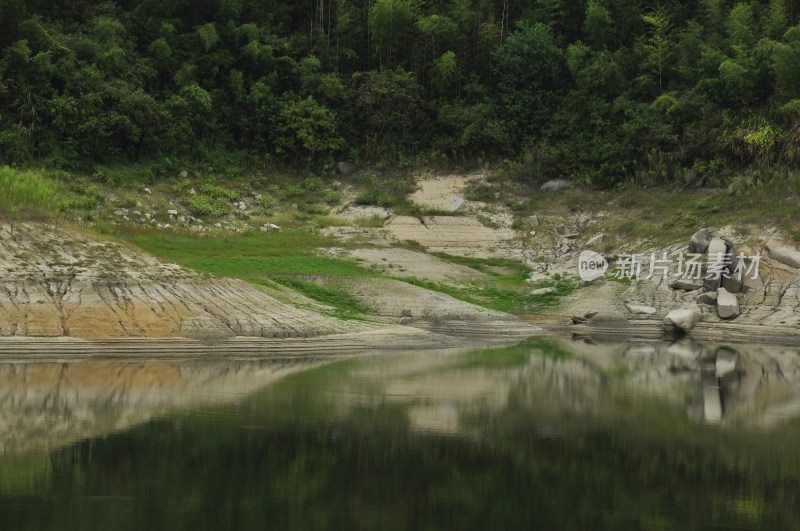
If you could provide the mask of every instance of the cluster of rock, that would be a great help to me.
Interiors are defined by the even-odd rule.
[[[718,236],[717,229],[701,229],[692,236],[689,243],[689,253],[705,255],[706,259],[702,265],[701,274],[679,278],[670,284],[671,289],[687,291],[702,290],[695,299],[696,303],[716,306],[719,317],[723,319],[732,319],[740,316],[740,308],[736,294],[758,290],[763,286],[758,267],[758,262],[752,257],[736,256],[734,243],[729,239]],[[665,327],[674,328],[686,331],[696,325],[695,318],[689,319],[682,314],[665,319]],[[679,310],[679,312],[691,312],[694,310]]]

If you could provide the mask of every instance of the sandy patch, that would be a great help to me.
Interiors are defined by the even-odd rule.
[[[482,257],[519,257],[519,251],[513,249],[510,242],[515,236],[515,232],[508,228],[493,228],[484,226],[479,220],[469,217],[439,216],[426,216],[421,219],[409,216],[398,216],[388,221],[387,228],[393,237],[402,241],[409,240],[416,241],[431,251],[461,256]]]
[[[469,267],[449,262],[440,258],[423,253],[399,248],[390,248],[376,249],[358,249],[350,252],[349,256],[370,265],[378,266],[387,274],[402,277],[414,277],[426,280],[441,282],[446,281],[462,281],[483,280],[487,278],[485,274]]]

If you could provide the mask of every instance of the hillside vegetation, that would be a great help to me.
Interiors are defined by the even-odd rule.
[[[336,161],[387,167],[440,164],[500,163],[511,177],[534,182],[563,175],[604,187],[622,183],[732,186],[736,193],[798,185],[800,152],[800,31],[797,0],[750,1],[542,0],[320,0],[316,2],[233,0],[122,0],[97,3],[86,0],[4,0],[0,8],[0,163],[18,165],[33,162],[106,176],[97,165],[141,163],[146,177],[155,182],[184,165],[208,172],[232,166],[254,170],[293,167],[327,173]]]

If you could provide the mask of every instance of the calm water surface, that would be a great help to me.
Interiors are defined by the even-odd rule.
[[[675,343],[599,343],[555,339],[531,341],[506,349],[378,355],[319,364],[312,361],[87,361],[72,363],[0,363],[0,530],[55,529],[59,530],[398,529],[800,529],[800,351],[788,347]]]

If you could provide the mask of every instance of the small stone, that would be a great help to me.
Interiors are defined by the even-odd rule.
[[[632,303],[625,301],[624,304],[627,309],[632,313],[636,314],[651,315],[656,313],[656,308],[649,306]]]
[[[219,229],[223,228],[222,227],[221,223],[218,222],[217,224],[216,222],[214,226]]]
[[[179,216],[177,219],[178,222],[183,224],[187,222],[187,218],[184,216]]]
[[[536,257],[536,252],[532,250],[524,250],[523,252],[522,250],[522,255],[525,259],[530,260],[534,260]]]
[[[529,237],[530,235],[531,237],[536,235],[536,231],[530,231],[529,233]]]
[[[567,188],[569,188],[573,185],[570,181],[563,179],[555,179],[545,182],[540,188],[541,191],[550,192],[557,192]]]
[[[716,305],[718,293],[715,291],[710,292],[706,292],[702,293],[695,298],[695,301],[700,304],[712,305]]]
[[[539,225],[539,221],[537,216],[533,215],[523,219],[523,224],[527,226],[531,226],[531,227]]]
[[[450,212],[454,213],[462,211],[466,206],[466,201],[462,197],[455,195],[451,195],[449,199],[449,206]]]
[[[164,224],[163,228],[170,228],[171,225],[169,224]]]
[[[152,214],[150,213],[145,213],[144,215],[147,220],[150,220],[152,218]]]
[[[133,215],[141,217],[142,213],[140,211],[136,210],[132,211]]]
[[[556,292],[558,290],[554,287],[543,287],[545,288],[541,288],[535,289],[531,291],[531,295],[544,295]]]
[[[170,217],[174,217],[178,215],[178,211],[173,209],[169,210],[167,212]]]
[[[729,292],[724,288],[720,288],[718,292],[717,302],[717,306],[719,317],[723,319],[732,319],[740,315],[740,310],[738,301],[735,295]]]
[[[402,317],[399,322],[399,324],[404,325],[408,325],[412,323],[413,321],[414,320],[410,317]]]
[[[562,255],[571,253],[572,252],[572,248],[568,245],[564,244],[559,249]]]
[[[152,194],[152,191],[148,188],[144,188],[143,191],[145,194],[150,195]]]
[[[674,281],[669,285],[671,289],[676,290],[693,291],[702,288],[704,285],[704,279],[686,278],[679,278]]]
[[[197,195],[196,189],[192,188],[189,190],[189,194],[193,196]]]
[[[188,171],[184,169],[182,170],[181,170],[180,174],[179,174],[181,178],[187,178],[188,176]]]
[[[669,331],[677,329],[678,330],[685,333],[690,331],[701,321],[701,315],[697,311],[690,309],[677,309],[669,312],[662,323],[665,330]]]
[[[586,246],[588,247],[601,244],[604,242],[605,234],[601,233],[593,237],[586,242]]]

